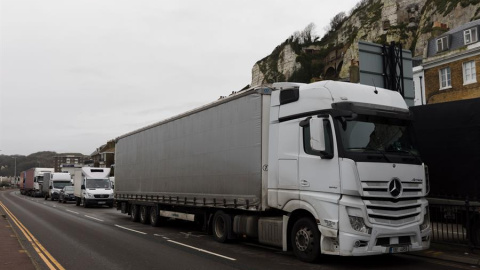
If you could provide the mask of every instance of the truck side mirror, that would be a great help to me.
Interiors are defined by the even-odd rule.
[[[85,189],[85,185],[81,185],[81,189],[84,190]]]
[[[312,150],[324,152],[326,148],[325,141],[324,128],[323,123],[323,119],[319,118],[313,118],[309,120],[310,130],[310,145],[312,149]]]

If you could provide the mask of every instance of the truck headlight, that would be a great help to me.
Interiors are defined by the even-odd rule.
[[[424,231],[430,227],[430,219],[429,210],[427,206],[425,209],[426,214],[425,212],[423,223],[420,226],[420,230],[423,231]]]
[[[86,193],[85,194],[86,199],[87,198],[91,198],[93,195],[94,194]]]
[[[371,234],[372,230],[372,228],[368,227],[365,223],[363,218],[361,217],[353,216],[349,216],[350,223],[352,228],[357,231],[360,232],[368,234]]]

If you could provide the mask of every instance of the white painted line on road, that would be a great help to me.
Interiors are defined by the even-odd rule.
[[[161,237],[167,240],[169,239],[169,238],[162,235],[156,234],[153,235],[156,236]]]
[[[124,227],[119,225],[114,225],[117,227],[127,230],[142,234],[145,234],[143,235],[148,234],[140,231],[139,231]]]
[[[178,242],[171,240],[169,240],[167,241],[173,243],[186,247],[202,252],[216,256],[229,260],[234,261],[236,261],[236,259],[229,257],[225,256],[215,253],[202,249],[198,248],[188,245]]]
[[[85,217],[99,221],[103,222],[103,220],[96,218],[91,216],[85,215]]]
[[[78,212],[72,211],[67,209],[66,211],[77,214],[80,214]]]

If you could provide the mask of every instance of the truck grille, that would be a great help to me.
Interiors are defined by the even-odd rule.
[[[107,198],[110,196],[107,194],[97,194],[99,195],[94,195],[95,198]]]
[[[420,198],[423,196],[423,182],[400,181],[402,186],[400,194],[395,198],[389,190],[390,181],[362,181],[363,199],[366,206],[368,216],[371,223],[388,225],[393,226],[399,226],[420,220],[422,211]]]

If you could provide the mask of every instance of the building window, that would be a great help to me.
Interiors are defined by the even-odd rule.
[[[464,33],[464,43],[465,45],[470,44],[476,42],[477,42],[477,29],[475,28],[470,28],[472,29],[465,30]]]
[[[450,68],[448,67],[444,68],[439,70],[440,84],[440,90],[451,88],[451,75]]]
[[[463,63],[463,78],[464,84],[476,83],[477,82],[476,77],[476,72],[475,61],[471,61]]]
[[[74,161],[75,164],[78,164],[78,158],[75,158]]]
[[[66,158],[66,163],[69,164],[70,164],[70,158]]]
[[[447,50],[448,50],[448,37],[446,36],[444,37],[442,37],[436,40],[437,46],[437,52],[441,52]]]

